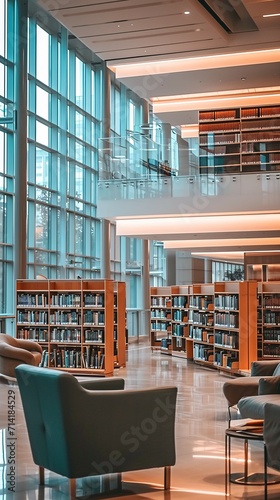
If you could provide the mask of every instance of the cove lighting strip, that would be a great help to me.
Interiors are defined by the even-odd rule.
[[[120,64],[108,63],[108,67],[115,72],[117,79],[129,77],[134,77],[151,75],[156,74],[167,74],[179,72],[203,70],[210,69],[259,64],[280,62],[280,49],[274,49],[234,53],[213,55],[209,56],[190,58],[185,58],[173,60],[157,61],[140,63]]]
[[[238,238],[236,239],[232,238],[227,239],[205,239],[201,240],[197,239],[189,240],[180,240],[164,241],[164,249],[172,249],[177,248],[177,249],[206,248],[239,247],[258,246],[280,246],[280,238]]]
[[[182,234],[180,235],[192,234],[196,236],[200,233],[207,233],[236,232],[245,231],[249,233],[253,231],[280,231],[280,213],[272,214],[253,214],[197,216],[146,218],[136,218],[116,220],[116,231],[118,236],[139,236],[143,235],[150,236],[154,236],[163,234],[167,235]]]

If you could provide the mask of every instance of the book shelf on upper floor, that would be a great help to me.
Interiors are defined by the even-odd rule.
[[[242,172],[246,173],[268,171],[280,171],[280,106],[260,106],[262,107],[238,108],[225,110],[207,111],[200,111],[199,116],[200,171],[201,174],[229,174]]]
[[[83,375],[92,375],[109,376],[113,374],[114,366],[125,366],[125,320],[125,286],[111,280],[16,280],[16,337],[33,340],[39,342],[43,349],[41,366],[55,368]]]

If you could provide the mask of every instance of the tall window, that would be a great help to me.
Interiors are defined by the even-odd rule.
[[[0,1],[0,284],[0,315],[11,315],[13,312],[13,306],[14,290],[10,285],[13,281],[13,248],[14,240],[12,223],[14,215],[14,161],[14,82],[13,74],[14,70],[14,54],[13,45],[8,34],[15,32],[13,3],[6,0]]]
[[[59,35],[49,32],[32,18],[29,22],[29,36],[32,41],[29,45],[29,113],[28,146],[28,238],[27,245],[28,249],[27,262],[29,279],[41,273],[49,278],[74,278],[79,275],[85,278],[98,277],[100,268],[95,265],[100,261],[100,250],[99,221],[96,216],[97,151],[96,146],[99,123],[97,118],[92,114],[96,109],[96,97],[95,93],[99,91],[95,68],[88,62],[77,55],[77,47],[72,48],[68,41],[67,31],[62,27],[58,26]]]

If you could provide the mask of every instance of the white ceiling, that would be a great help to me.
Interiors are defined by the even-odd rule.
[[[280,12],[280,0],[230,0],[206,0],[207,3],[217,8],[217,16],[231,26],[233,33],[219,24],[199,0],[110,0],[66,0],[54,2],[49,0],[36,0],[39,4],[45,8],[87,46],[111,67],[117,68],[121,65],[128,65],[130,70],[135,63],[150,63],[144,70],[144,75],[118,78],[127,86],[143,97],[150,99],[160,96],[172,96],[190,94],[200,95],[205,92],[218,92],[280,86],[280,16],[266,17]],[[165,73],[160,73],[153,62],[180,60],[197,57],[201,58],[227,54],[224,64],[212,69],[206,68],[205,59],[201,61],[201,69],[194,71],[188,69],[188,62],[180,72],[171,72],[169,64]],[[225,67],[231,54],[259,50],[278,49],[277,60],[271,63],[266,55],[259,64],[249,60],[243,65],[241,56],[236,58],[232,67]],[[191,123],[197,119],[197,114],[185,110],[160,114],[161,120],[176,125]],[[201,109],[198,101],[196,109]]]
[[[139,95],[154,103],[154,109],[162,121],[177,126],[196,123],[199,109],[203,109],[203,97],[207,94],[208,105],[213,108],[222,106],[217,99],[210,103],[212,97],[217,97],[241,94],[245,106],[244,98],[257,92],[265,93],[267,88],[273,95],[273,102],[280,104],[280,0],[242,0],[204,0],[112,0],[56,0],[35,0],[45,9],[65,26],[111,68],[116,72],[117,78]],[[228,28],[218,22],[204,5],[207,4],[216,9],[216,14]],[[261,228],[257,235],[250,227],[245,230],[247,236],[253,237],[255,233],[261,242]],[[182,110],[178,109],[178,101],[185,99],[187,103]],[[278,220],[273,234],[278,237],[280,224]],[[161,100],[166,103],[171,97],[173,101],[167,108],[162,105]],[[195,235],[201,242],[199,231]],[[245,237],[241,224],[240,230]],[[240,105],[236,99],[235,106]],[[270,247],[263,245],[263,249]]]

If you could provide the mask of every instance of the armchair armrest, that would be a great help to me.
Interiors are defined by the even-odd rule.
[[[252,362],[251,367],[251,376],[268,376],[273,375],[273,373],[275,369],[278,365],[280,360],[276,361],[272,360],[270,361],[256,361]]]
[[[78,380],[80,385],[84,388],[88,390],[123,390],[125,382],[124,379],[115,377],[117,378],[103,379],[96,379],[98,378],[92,379],[92,378],[88,380]]]
[[[276,394],[280,394],[280,376],[270,376],[267,378],[260,378],[259,383],[258,391],[258,395]]]
[[[35,364],[34,361],[34,357],[30,351],[28,350],[12,346],[3,343],[1,347],[1,356],[2,356],[6,358],[18,360],[31,365]]]
[[[264,410],[264,441],[266,446],[267,456],[267,465],[279,471],[280,471],[280,405],[271,403],[266,403]]]
[[[42,353],[42,348],[40,344],[36,342],[34,342],[30,340],[17,339],[17,347],[24,349],[28,351],[33,351],[37,352]]]

